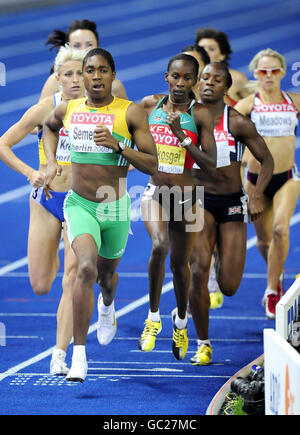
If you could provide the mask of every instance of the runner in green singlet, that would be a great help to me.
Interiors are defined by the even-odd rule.
[[[94,304],[94,284],[97,280],[101,289],[101,297],[98,302],[99,320],[97,335],[100,344],[108,344],[114,337],[116,330],[116,322],[113,302],[118,278],[116,270],[125,248],[130,222],[129,211],[130,203],[126,188],[126,179],[129,163],[145,173],[152,175],[157,172],[157,154],[154,140],[150,133],[146,114],[138,104],[112,96],[111,91],[112,83],[115,77],[115,66],[111,54],[103,49],[97,48],[88,52],[83,62],[83,76],[87,97],[67,104],[62,102],[49,117],[44,128],[44,146],[48,164],[44,190],[48,196],[52,178],[59,174],[59,168],[55,159],[55,153],[57,133],[63,124],[68,131],[71,148],[72,174],[72,189],[65,201],[65,216],[70,243],[78,261],[78,271],[74,288],[73,308],[74,322],[74,343],[72,365],[66,380],[83,382],[87,374],[87,368],[85,346],[91,315],[91,308]],[[133,148],[135,142],[137,150]]]

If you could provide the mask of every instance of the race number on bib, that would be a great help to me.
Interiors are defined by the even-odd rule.
[[[94,141],[94,131],[97,125],[102,125],[108,128],[111,134],[115,115],[111,114],[94,113],[86,112],[80,113],[75,111],[72,115],[69,127],[69,136],[73,152],[96,153],[112,153],[113,150],[104,146],[97,146]]]
[[[231,164],[230,155],[230,148],[229,144],[228,135],[226,131],[218,132],[214,129],[214,134],[216,145],[217,153],[217,157],[216,168],[220,168],[223,167],[228,166]],[[194,162],[193,168],[198,169],[200,169],[196,162],[195,164]]]
[[[70,146],[69,139],[67,131],[64,126],[62,127],[59,132],[59,137],[56,154],[56,159],[58,162],[69,163],[71,162],[70,157]]]
[[[156,144],[157,148],[158,160],[158,170],[162,172],[170,173],[179,174],[183,173],[186,153],[186,150],[183,148],[165,145],[160,144]]]
[[[218,168],[226,166],[229,166],[231,162],[230,161],[230,150],[227,141],[218,141],[217,143],[216,141],[217,149],[217,162],[216,167]]]

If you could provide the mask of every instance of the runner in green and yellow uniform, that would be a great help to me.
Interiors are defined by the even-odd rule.
[[[60,173],[55,159],[56,137],[58,131],[63,124],[68,132],[71,148],[72,176],[72,187],[65,201],[65,216],[70,243],[78,261],[78,271],[74,288],[73,308],[74,318],[74,343],[72,365],[66,380],[83,382],[87,374],[85,344],[91,317],[91,308],[94,304],[94,284],[97,280],[101,289],[101,296],[98,301],[99,318],[97,336],[100,344],[108,344],[114,337],[116,330],[116,322],[113,302],[118,278],[116,269],[125,249],[130,223],[130,201],[126,189],[126,179],[129,163],[133,164],[136,168],[151,175],[157,171],[157,154],[154,141],[149,131],[147,116],[141,107],[135,103],[112,96],[111,89],[115,74],[114,62],[110,53],[103,49],[97,48],[88,52],[83,62],[83,75],[87,98],[60,104],[48,119],[44,128],[44,146],[48,164],[44,188],[47,196],[53,178]],[[133,149],[136,143],[137,150]]]

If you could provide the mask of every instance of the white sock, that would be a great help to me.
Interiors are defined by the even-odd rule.
[[[104,314],[107,314],[111,312],[111,311],[114,307],[114,301],[109,305],[107,306],[105,305],[103,300],[102,298],[102,303],[100,305],[100,312]]]
[[[186,328],[187,324],[187,316],[186,314],[184,319],[179,318],[178,314],[177,312],[175,319],[175,324],[178,329],[182,329]]]
[[[73,354],[72,359],[85,360],[86,360],[86,356],[85,345],[74,345],[73,348]]]
[[[202,345],[204,345],[212,347],[211,344],[210,340],[209,339],[203,340],[197,339],[198,348],[199,347]]]
[[[152,312],[149,310],[148,314],[148,318],[153,322],[159,322],[160,320],[160,315],[159,310],[156,312]]]
[[[268,288],[265,290],[265,296],[271,295],[272,294],[277,295],[277,290],[273,290]]]
[[[57,348],[56,347],[53,351],[52,357],[54,358],[58,358],[63,361],[64,361],[66,356],[66,352],[64,350]]]

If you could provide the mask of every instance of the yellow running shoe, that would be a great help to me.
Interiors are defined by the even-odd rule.
[[[189,344],[187,333],[187,328],[179,329],[176,327],[175,320],[176,315],[177,311],[177,307],[172,311],[173,331],[173,338],[172,349],[174,357],[178,360],[183,360],[185,357],[188,347],[188,342]]]
[[[183,360],[185,357],[188,347],[188,343],[187,328],[181,329],[176,328],[176,326],[174,326],[173,333],[173,341],[172,350],[174,355],[177,360]]]
[[[154,349],[155,345],[156,336],[161,332],[162,328],[161,320],[158,322],[154,322],[147,318],[145,322],[145,326],[138,343],[139,348],[141,351],[148,352]]]
[[[197,351],[195,355],[190,360],[190,362],[194,365],[209,365],[212,359],[212,354],[213,350],[211,346],[203,344],[199,346]]]
[[[221,308],[223,305],[223,293],[220,291],[215,291],[217,292],[213,292],[209,293],[210,297],[210,308],[213,309]]]

